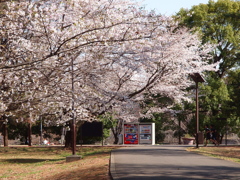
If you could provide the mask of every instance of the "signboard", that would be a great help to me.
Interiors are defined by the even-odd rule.
[[[138,144],[138,124],[124,124],[124,144]]]
[[[150,124],[142,124],[138,125],[140,126],[140,144],[152,144],[152,125]]]
[[[82,126],[82,136],[85,137],[102,137],[103,131],[103,123],[101,122],[94,121],[92,122],[84,122],[84,124]]]

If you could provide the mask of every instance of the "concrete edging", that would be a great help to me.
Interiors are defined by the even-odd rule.
[[[114,150],[112,150],[110,156],[109,169],[109,173],[112,180],[118,180],[119,178],[116,172],[115,163],[114,154]]]

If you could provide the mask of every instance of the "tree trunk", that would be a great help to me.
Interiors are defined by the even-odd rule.
[[[68,127],[66,131],[65,142],[65,148],[71,148],[72,146],[71,139],[72,141],[72,128],[69,129]],[[69,121],[69,122],[68,126],[71,127],[72,127],[72,121]]]
[[[224,137],[224,134],[220,136],[219,134],[219,142],[221,145]]]
[[[114,144],[118,144],[119,138],[119,136],[116,132],[112,131],[114,136],[114,143],[113,141]],[[113,130],[113,129],[112,128],[112,130]]]
[[[7,124],[3,124],[3,137],[4,143],[4,147],[8,147],[8,129]]]
[[[179,117],[178,122],[178,144],[181,144],[181,121]]]
[[[71,133],[72,135],[71,131],[66,131],[65,140],[65,148],[70,148],[71,146]]]
[[[28,146],[32,146],[32,141],[31,134],[32,136],[31,122],[29,122],[28,125]]]
[[[114,144],[118,144],[119,140],[119,136],[122,131],[123,124],[123,120],[121,119],[119,120],[118,121],[118,122],[116,126],[117,127],[112,127],[111,129],[114,136]]]

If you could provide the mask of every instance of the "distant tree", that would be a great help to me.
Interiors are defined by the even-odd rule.
[[[153,95],[155,94],[145,94],[145,96],[144,100],[141,104],[142,111],[140,112],[144,115],[139,119],[141,123],[142,122],[151,122],[155,123],[155,135],[156,143],[161,143],[164,141],[165,135],[165,131],[170,130],[176,130],[176,126],[178,126],[178,123],[175,123],[174,116],[175,115],[171,114],[172,108],[173,107],[175,103],[173,99],[164,95],[159,94]]]
[[[236,70],[232,70],[226,78],[226,81],[229,94],[231,101],[228,102],[228,107],[226,110],[226,112],[231,119],[227,122],[229,126],[230,126],[232,131],[236,133],[240,136],[240,103],[239,105],[240,99],[240,89],[239,91],[240,83],[240,69],[234,69]]]
[[[206,77],[207,83],[202,86],[200,91],[203,91],[202,97],[200,97],[200,120],[201,126],[203,127],[205,123],[211,123],[215,124],[220,132],[224,133],[227,124],[231,128],[232,132],[238,132],[235,127],[239,128],[239,114],[237,109],[239,103],[235,93],[238,92],[238,87],[233,81],[236,77],[237,72],[234,70],[239,68],[240,50],[240,32],[239,28],[240,20],[240,1],[228,0],[222,0],[214,1],[210,0],[207,4],[202,4],[195,6],[188,10],[186,9],[181,9],[175,17],[179,21],[182,26],[186,26],[191,29],[192,32],[200,32],[202,43],[211,43],[216,45],[216,48],[213,52],[213,59],[208,63],[219,62],[219,69],[216,74],[214,73],[208,73]]]
[[[214,54],[213,62],[219,62],[219,70],[217,71],[218,77],[222,78],[223,76],[227,74],[230,69],[239,64],[240,54],[240,31],[239,27],[240,21],[240,1],[230,0],[221,0],[215,1],[211,0],[206,4],[202,4],[194,6],[190,9],[182,9],[178,12],[176,17],[181,23],[183,25],[188,27],[192,30],[201,32],[202,42],[207,43],[209,42],[217,45]]]

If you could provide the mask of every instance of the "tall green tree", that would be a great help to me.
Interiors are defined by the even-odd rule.
[[[232,0],[220,0],[216,1],[210,0],[207,4],[201,4],[194,6],[190,9],[181,9],[175,17],[179,21],[182,26],[186,26],[192,30],[192,32],[200,32],[203,44],[208,43],[215,44],[216,48],[213,52],[213,59],[208,63],[219,63],[219,70],[215,73],[207,73],[207,83],[200,88],[204,95],[200,99],[200,127],[207,123],[215,124],[219,130],[223,133],[226,131],[225,127],[230,126],[232,132],[238,132],[240,114],[239,113],[239,97],[238,99],[239,91],[239,83],[237,79],[239,75],[238,71],[234,71],[239,68],[240,50],[240,1]]]
[[[239,64],[240,54],[240,1],[230,0],[221,0],[215,1],[211,0],[206,4],[202,4],[194,6],[190,9],[181,9],[177,14],[176,19],[180,20],[181,24],[190,28],[194,31],[200,31],[202,35],[202,42],[205,43],[210,42],[217,45],[214,54],[213,62],[219,62],[219,69],[217,75],[221,78],[228,73],[230,69]]]
[[[201,94],[204,94],[203,95],[200,99],[200,109],[201,113],[200,114],[201,118],[199,119],[203,120],[201,122],[202,131],[203,129],[205,124],[214,124],[218,130],[219,132],[224,133],[225,129],[226,121],[223,119],[226,119],[231,116],[228,112],[230,108],[229,106],[228,106],[231,101],[227,86],[223,79],[216,79],[209,76],[207,80],[207,84],[201,86]]]
[[[230,72],[228,77],[226,77],[226,81],[228,85],[228,89],[230,96],[230,98],[233,100],[228,103],[228,107],[231,107],[228,112],[230,117],[231,117],[232,121],[229,121],[229,125],[230,125],[233,131],[237,132],[240,137],[240,134],[240,96],[240,69],[236,69]]]

